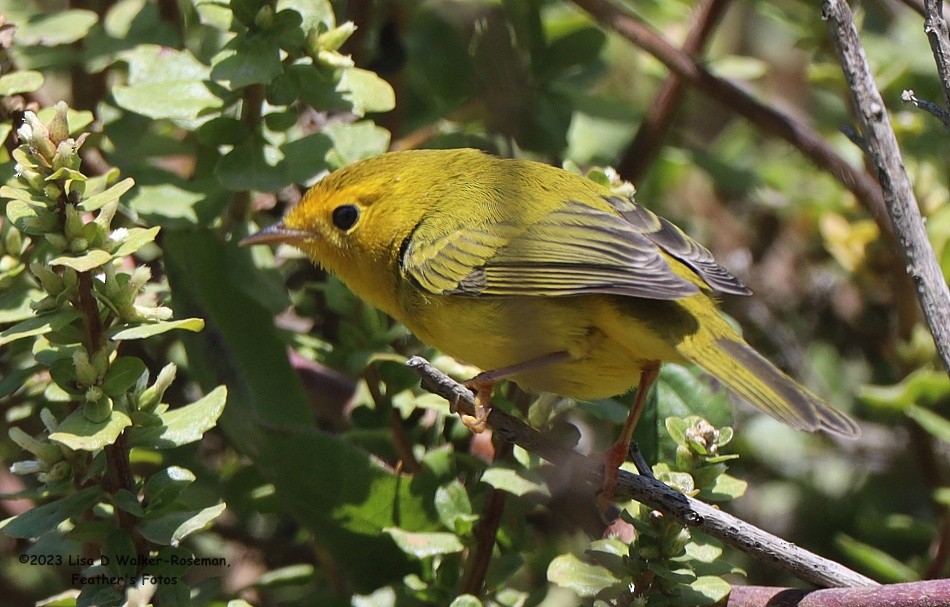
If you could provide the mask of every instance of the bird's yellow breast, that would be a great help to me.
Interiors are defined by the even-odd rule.
[[[566,351],[572,356],[571,360],[516,374],[510,378],[527,390],[549,392],[582,400],[608,397],[625,392],[637,384],[642,366],[647,362],[658,360],[681,361],[682,357],[644,321],[625,311],[625,298],[597,295],[564,297],[479,298],[425,295],[406,299],[406,307],[389,311],[423,341],[458,359],[487,370],[497,369],[523,363],[557,352]]]

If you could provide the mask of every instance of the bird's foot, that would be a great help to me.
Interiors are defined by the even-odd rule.
[[[645,460],[636,441],[628,442],[621,440],[612,445],[602,456],[604,464],[604,478],[601,490],[598,494],[597,499],[601,512],[605,512],[614,499],[619,477],[620,466],[628,460],[633,461],[639,474],[654,478],[653,472]]]
[[[486,429],[489,414],[492,408],[491,395],[495,380],[481,379],[481,374],[464,383],[464,385],[475,393],[475,408],[474,415],[461,414],[460,417],[463,424],[476,434],[481,434]]]

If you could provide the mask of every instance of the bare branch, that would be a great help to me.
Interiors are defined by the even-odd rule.
[[[641,123],[633,142],[629,145],[617,167],[622,176],[633,183],[638,183],[655,158],[669,129],[676,111],[680,106],[685,93],[685,83],[677,74],[671,73],[664,79],[647,115]],[[683,44],[682,51],[690,56],[699,56],[716,27],[720,22],[729,4],[729,0],[706,0],[693,12],[693,22]]]
[[[945,367],[950,371],[950,293],[926,232],[920,211],[902,160],[902,156],[883,101],[874,81],[856,30],[850,8],[844,0],[824,0],[822,7],[822,17],[827,21],[832,41],[839,56],[852,98],[870,159],[876,169],[888,211],[906,262],[907,273],[914,282],[919,300]]]
[[[872,588],[836,588],[810,591],[798,589],[752,586],[733,586],[728,602],[727,607],[838,607],[846,605],[860,605],[864,607],[927,607],[950,604],[950,579],[886,585]]]
[[[950,113],[939,106],[929,101],[919,98],[913,90],[904,90],[901,96],[901,100],[905,102],[910,102],[918,108],[926,111],[936,117],[943,123],[944,127],[950,130]]]
[[[724,106],[746,118],[764,131],[787,141],[796,147],[820,169],[827,171],[855,195],[876,220],[881,222],[882,231],[889,231],[890,227],[884,220],[884,203],[880,188],[867,173],[850,165],[814,130],[777,109],[763,104],[732,82],[714,75],[687,54],[673,46],[654,30],[634,16],[624,12],[607,0],[574,0],[575,4],[587,11],[603,26],[617,32],[631,43],[648,52],[684,81]]]
[[[712,506],[678,493],[656,479],[621,471],[616,496],[622,499],[634,499],[724,542],[788,572],[800,579],[821,586],[843,587],[860,586],[877,586],[876,582],[835,562],[816,555],[753,526]],[[576,473],[579,481],[590,484],[592,492],[603,480],[603,464],[554,441],[521,421],[497,409],[492,409],[487,422],[499,437],[517,445],[557,465],[566,467]],[[413,357],[406,362],[422,379],[422,388],[445,398],[463,413],[474,415],[474,397],[468,389],[439,371],[422,357]]]
[[[950,107],[950,32],[943,14],[943,0],[924,0],[925,19],[924,29],[927,34],[935,59],[939,78],[941,82],[944,95],[944,107]]]

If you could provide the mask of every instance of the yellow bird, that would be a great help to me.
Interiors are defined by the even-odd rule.
[[[633,431],[661,362],[695,363],[760,410],[795,428],[808,431],[822,430],[850,437],[859,436],[858,425],[780,371],[748,345],[718,313],[715,294],[749,295],[750,291],[714,260],[710,252],[668,221],[587,178],[537,162],[496,158],[471,149],[398,151],[358,162],[323,178],[281,222],[246,238],[241,244],[290,243],[342,280],[358,296],[395,318],[426,343],[454,357],[487,370],[468,383],[478,392],[476,415],[465,422],[478,432],[486,422],[492,383],[506,377],[528,390],[551,392],[577,399],[596,399],[620,394],[639,384],[636,399],[620,437],[607,454],[604,494],[612,498],[618,465],[625,460]]]

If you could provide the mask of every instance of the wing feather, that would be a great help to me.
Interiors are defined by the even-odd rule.
[[[733,276],[713,259],[711,253],[673,225],[628,199],[609,196],[603,198],[616,212],[575,201],[568,202],[533,224],[499,221],[482,225],[469,225],[434,238],[410,237],[401,259],[402,271],[422,288],[432,293],[474,296],[505,296],[518,295],[557,296],[598,293],[664,300],[675,299],[699,292],[696,282],[678,274],[670,264],[667,256],[689,266],[709,289],[723,292],[748,294],[748,290]]]

